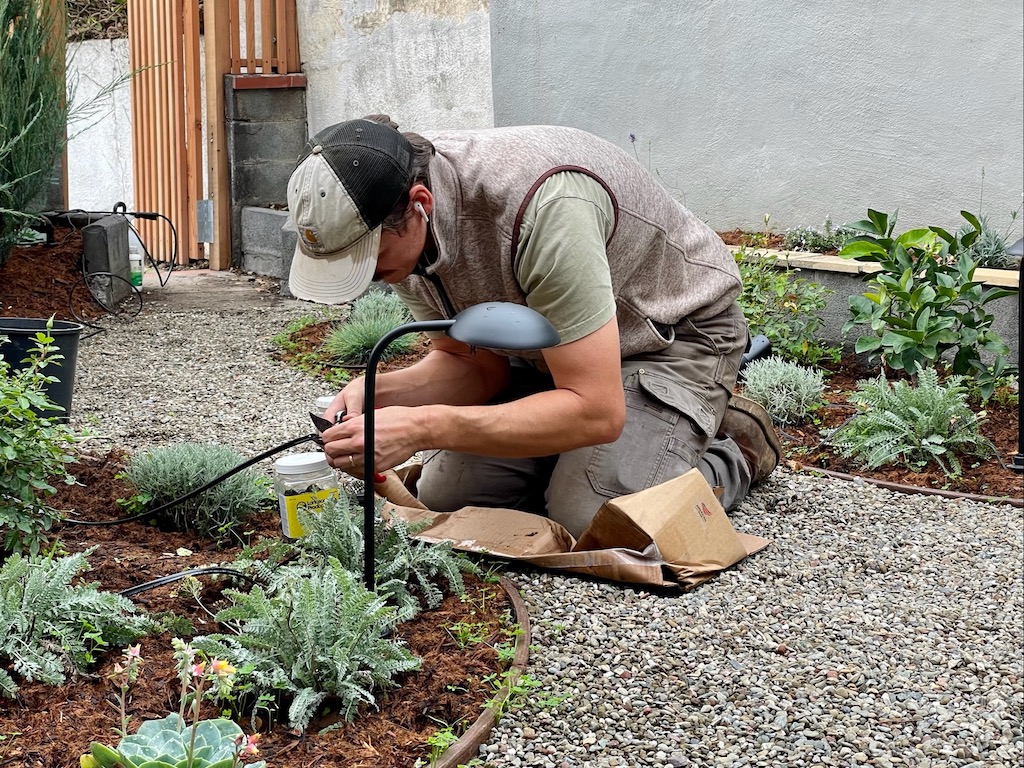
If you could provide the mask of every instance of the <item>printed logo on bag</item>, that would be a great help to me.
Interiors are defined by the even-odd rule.
[[[699,502],[695,509],[696,512],[702,523],[707,523],[713,515],[713,510],[708,507],[704,502]]]

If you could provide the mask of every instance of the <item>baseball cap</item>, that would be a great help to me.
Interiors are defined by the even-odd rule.
[[[372,280],[378,256],[382,223],[410,187],[412,176],[413,150],[407,139],[390,126],[359,118],[325,128],[309,140],[288,182],[287,195],[290,219],[299,233],[289,276],[289,290],[298,298],[327,304],[348,302],[362,294]]]

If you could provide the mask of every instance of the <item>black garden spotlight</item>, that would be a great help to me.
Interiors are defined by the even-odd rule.
[[[504,302],[490,302],[469,307],[452,319],[414,322],[404,324],[386,333],[374,346],[369,356],[365,372],[364,437],[364,491],[363,495],[364,525],[364,579],[366,587],[372,592],[375,588],[375,555],[374,548],[375,500],[373,489],[375,444],[374,439],[375,382],[377,365],[384,351],[391,342],[409,332],[444,331],[453,339],[474,347],[514,350],[534,350],[552,347],[560,342],[559,334],[546,318],[526,306]]]

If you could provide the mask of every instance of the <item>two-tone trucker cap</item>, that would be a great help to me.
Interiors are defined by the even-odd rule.
[[[290,218],[299,234],[289,276],[289,290],[298,298],[328,304],[347,302],[361,295],[372,281],[378,256],[382,223],[411,185],[413,150],[407,139],[391,127],[370,120],[358,119],[336,124],[321,131],[309,140],[288,182],[287,194]]]

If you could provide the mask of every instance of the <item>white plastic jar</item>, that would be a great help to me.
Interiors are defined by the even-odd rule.
[[[321,452],[308,452],[283,456],[274,462],[274,485],[278,498],[283,536],[292,539],[300,538],[305,533],[298,519],[298,508],[303,505],[309,511],[318,511],[326,498],[339,495],[338,480],[334,469],[328,465],[325,454]]]
[[[317,416],[324,417],[327,409],[334,400],[334,395],[326,395],[316,398],[314,409],[313,411]]]

